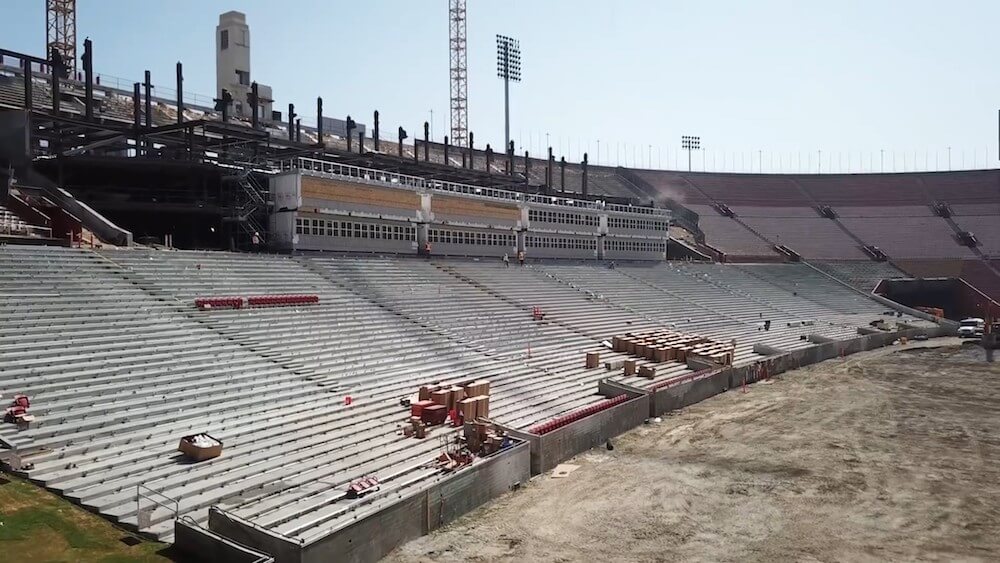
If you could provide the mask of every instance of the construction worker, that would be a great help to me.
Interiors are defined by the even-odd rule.
[[[522,268],[525,264],[525,256],[524,251],[518,251],[517,256],[518,262],[519,260],[519,264]]]
[[[429,259],[431,255],[432,250],[432,246],[430,242],[428,241],[429,242],[425,242],[423,249],[425,256]]]
[[[503,254],[502,260],[504,264],[505,267],[509,267],[509,255],[506,253]]]

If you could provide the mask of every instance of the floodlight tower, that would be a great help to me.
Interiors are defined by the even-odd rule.
[[[468,97],[467,76],[466,4],[466,0],[449,0],[450,57],[450,78],[451,142],[455,145],[462,147],[466,146],[468,135],[468,112],[467,101]]]
[[[505,148],[510,146],[509,81],[521,82],[521,60],[519,42],[512,38],[497,34],[497,76],[504,80]]]
[[[46,30],[47,56],[51,54],[53,48],[59,51],[62,57],[64,67],[70,76],[75,75],[76,63],[76,0],[46,0]]]
[[[682,148],[688,151],[688,157],[689,173],[692,169],[691,162],[691,151],[700,149],[700,136],[692,136],[684,135],[682,138]]]

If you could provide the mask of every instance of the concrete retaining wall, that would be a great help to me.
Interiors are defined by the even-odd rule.
[[[304,563],[336,562],[353,563],[372,562],[378,560],[403,543],[426,534],[454,520],[463,514],[529,480],[530,449],[527,443],[521,443],[455,475],[443,479],[427,489],[409,496],[379,512],[304,546],[301,559]]]
[[[604,443],[611,438],[643,424],[649,414],[649,395],[640,395],[620,404],[587,417],[535,438],[531,454],[531,474],[536,475],[549,470],[567,459]]]
[[[655,390],[651,394],[651,404],[650,416],[657,416],[701,401],[729,389],[732,385],[731,370],[727,369],[710,374],[698,379],[676,385]]]
[[[210,563],[220,562],[225,563],[268,563],[275,560],[269,555],[258,550],[244,546],[201,527],[178,519],[175,523],[174,546],[177,550],[185,555],[186,560]]]
[[[222,510],[212,506],[209,512],[209,529],[214,533],[243,545],[249,546],[271,556],[279,563],[298,563],[301,559],[301,544],[283,536],[279,535]]]

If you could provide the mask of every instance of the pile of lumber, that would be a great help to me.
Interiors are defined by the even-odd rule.
[[[701,359],[722,366],[732,365],[735,346],[735,342],[720,342],[700,335],[684,333],[667,329],[631,333],[611,338],[614,351],[637,356],[657,363],[669,361],[685,362],[689,358]],[[640,366],[640,375],[652,377],[654,373],[644,373]]]

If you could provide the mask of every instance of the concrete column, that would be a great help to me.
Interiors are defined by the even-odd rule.
[[[432,201],[433,195],[430,193],[420,193],[421,201],[421,207],[418,213],[418,220],[422,222],[429,222],[433,220],[432,207]]]
[[[417,223],[416,229],[417,241],[417,253],[423,255],[425,246],[429,240],[429,224],[425,222]],[[433,254],[433,247],[432,252]]]
[[[597,260],[605,260],[605,244],[606,236],[602,235],[597,237]]]
[[[526,246],[526,237],[527,231],[523,229],[516,232],[517,252],[524,252],[527,257]]]

